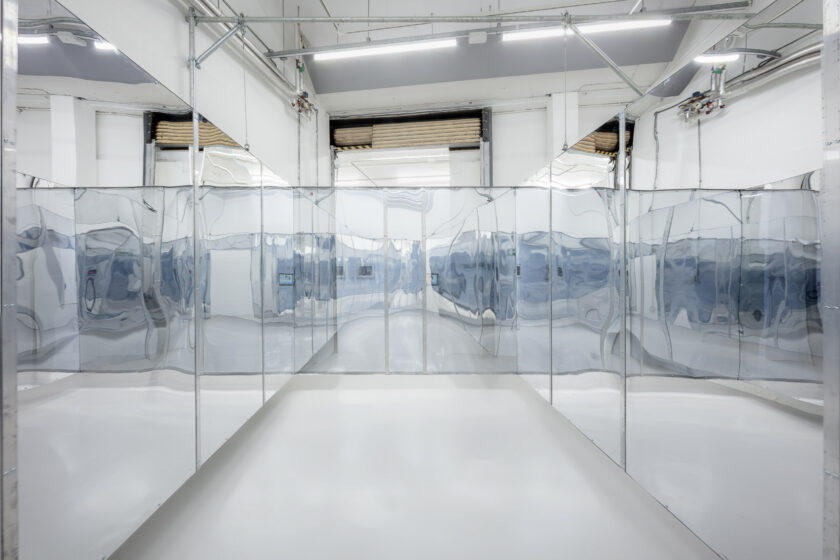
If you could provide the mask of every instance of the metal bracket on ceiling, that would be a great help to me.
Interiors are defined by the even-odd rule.
[[[211,45],[209,48],[196,58],[195,63],[196,68],[200,68],[202,62],[206,60],[210,56],[230,39],[238,33],[244,33],[245,29],[245,18],[244,14],[240,14],[237,18],[236,24],[226,33]],[[196,23],[200,22],[200,18],[195,15]]]
[[[605,62],[618,76],[640,96],[644,96],[645,92],[621,69],[619,65],[612,60],[606,53],[584,34],[580,30],[572,21],[568,16],[566,24],[584,44],[585,44]]]

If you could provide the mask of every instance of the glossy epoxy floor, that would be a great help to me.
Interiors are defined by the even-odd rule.
[[[541,558],[710,559],[718,557],[516,376],[400,376],[396,375],[338,376],[298,375],[117,551],[113,558],[233,558],[486,559]]]

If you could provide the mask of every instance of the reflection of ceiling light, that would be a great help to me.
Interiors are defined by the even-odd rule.
[[[29,45],[43,45],[49,43],[49,37],[45,35],[18,35],[18,44]]]
[[[697,56],[694,60],[695,62],[703,64],[710,64],[732,62],[738,60],[741,55],[738,53],[707,53]]]
[[[652,19],[650,20],[626,21],[621,21],[597,24],[585,24],[578,26],[580,32],[587,35],[608,32],[643,29],[667,26],[671,24],[671,19]],[[573,32],[563,27],[554,27],[550,28],[545,28],[507,32],[502,35],[502,41],[516,41],[554,37],[560,37]]]
[[[97,40],[94,44],[96,49],[101,50],[113,51],[117,51],[117,48],[111,44],[105,41]]]
[[[314,60],[318,61],[360,57],[420,51],[453,47],[457,45],[456,39],[447,39],[443,40],[409,43],[397,44],[378,47],[366,47],[355,49],[349,49],[318,53],[314,55]]]

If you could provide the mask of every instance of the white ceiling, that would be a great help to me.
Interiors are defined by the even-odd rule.
[[[460,81],[538,75],[560,71],[556,45],[520,46],[523,53],[513,53],[511,48],[501,51],[498,44],[488,41],[486,58],[480,49],[458,48],[458,57],[446,59],[439,53],[414,54],[403,68],[386,60],[344,61],[339,65],[328,66],[308,60],[309,73],[317,93],[339,93]],[[224,12],[250,15],[353,16],[493,15],[502,14],[561,14],[567,11],[575,15],[627,14],[638,4],[637,0],[451,0],[217,0]],[[646,30],[642,36],[630,34],[620,40],[605,35],[597,37],[597,42],[608,47],[611,41],[617,41],[621,46],[609,53],[625,58],[621,63],[628,66],[666,63],[667,72],[653,82],[658,82],[693,58],[694,52],[710,46],[737,27],[740,22],[698,22],[692,23],[687,32],[683,26],[649,45],[643,40],[657,30]],[[480,24],[421,24],[415,25],[319,24],[309,23],[298,26],[306,47],[326,47],[338,44],[355,44],[393,38],[401,38],[488,27]],[[772,4],[782,11],[793,8],[778,21],[819,20],[819,0],[754,0],[751,11],[757,12]],[[291,24],[253,24],[253,29],[269,49],[281,51],[298,48],[298,27]],[[759,48],[775,48],[797,38],[795,30],[763,30],[750,33],[748,43]],[[642,0],[642,8],[651,11],[717,4],[725,0]],[[597,68],[607,66],[596,59],[587,61],[570,60],[570,69]],[[593,57],[583,48],[575,57]]]

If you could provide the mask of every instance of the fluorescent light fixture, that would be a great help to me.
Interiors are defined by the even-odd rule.
[[[636,30],[669,26],[673,22],[669,19],[649,19],[651,20],[622,21],[594,24],[583,24],[578,27],[581,33],[588,35],[593,34],[617,31]],[[516,41],[555,37],[561,37],[567,34],[571,35],[574,32],[564,27],[552,27],[505,32],[502,37],[502,41]]]
[[[739,53],[705,53],[695,58],[694,61],[703,64],[711,64],[733,62],[739,59],[740,55]]]
[[[449,48],[457,46],[457,39],[449,39],[421,42],[405,43],[389,45],[377,47],[366,47],[354,49],[347,49],[318,53],[314,55],[314,60],[320,61],[382,55],[391,54],[432,50],[436,49]]]
[[[660,19],[652,20],[621,21],[599,24],[589,24],[578,26],[581,32],[588,35],[606,32],[645,29],[670,26],[671,19]]]
[[[111,44],[104,41],[98,40],[94,42],[94,47],[98,50],[117,51],[117,48]]]
[[[539,29],[505,32],[502,37],[503,42],[528,40],[555,37],[561,37],[567,34],[567,30],[564,28],[545,28],[543,29]],[[568,33],[572,33],[569,29]]]
[[[49,37],[45,35],[18,35],[18,44],[29,45],[43,45],[49,43]]]

